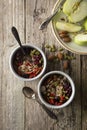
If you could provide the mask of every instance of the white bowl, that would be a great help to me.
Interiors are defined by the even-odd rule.
[[[72,101],[74,97],[75,93],[75,86],[71,78],[70,77],[70,76],[63,72],[59,71],[53,71],[49,72],[43,76],[38,85],[38,95],[42,103],[46,106],[50,108],[56,109],[63,108],[70,104]],[[59,74],[65,76],[67,78],[71,85],[72,91],[71,95],[67,101],[63,104],[58,106],[54,105],[52,105],[46,102],[43,98],[41,94],[41,90],[42,82],[49,76],[53,74]]]
[[[9,62],[10,68],[15,77],[20,79],[21,80],[28,81],[32,81],[37,79],[43,75],[45,71],[47,62],[46,63],[46,59],[45,55],[41,49],[33,45],[29,45],[27,44],[22,46],[27,47],[33,48],[37,50],[41,53],[43,60],[43,69],[42,70],[36,77],[32,78],[26,78],[19,76],[21,75],[16,74],[18,73],[14,70],[12,62],[14,55],[17,51],[19,49],[21,48],[19,46],[15,48],[12,52],[10,56],[10,58]]]

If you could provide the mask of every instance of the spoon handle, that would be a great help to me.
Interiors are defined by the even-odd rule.
[[[36,100],[42,107],[49,116],[53,119],[57,120],[57,116],[54,114],[56,113],[54,113],[50,110],[44,105],[36,98]]]
[[[47,27],[47,26],[52,19],[57,13],[59,9],[60,8],[56,8],[53,14],[52,14],[45,19],[40,26],[39,29],[42,30]],[[58,5],[63,2],[60,0],[58,0],[57,6]]]
[[[52,19],[56,14],[58,12],[58,8],[54,13],[45,19],[40,26],[39,29],[42,30],[47,27],[47,26]]]
[[[17,29],[13,26],[11,30],[12,30],[12,33],[19,44],[24,55],[26,55],[22,45],[20,39]]]

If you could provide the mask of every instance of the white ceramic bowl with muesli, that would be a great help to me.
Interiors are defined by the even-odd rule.
[[[61,108],[65,107],[71,103],[74,97],[75,93],[75,86],[71,78],[70,77],[70,76],[63,72],[59,71],[53,71],[49,72],[43,76],[38,85],[38,94],[41,101],[44,105],[50,108],[58,109]]]
[[[44,53],[40,48],[33,45],[31,45],[25,44],[27,45],[23,45],[23,47],[26,53],[26,58],[23,54],[20,47],[15,48],[12,52],[10,56],[10,60],[9,61],[10,68],[13,74],[18,78],[25,81],[32,81],[37,79],[42,76],[45,71],[46,67],[46,58]]]

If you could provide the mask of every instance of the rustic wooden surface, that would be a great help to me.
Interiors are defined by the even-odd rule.
[[[58,118],[58,122],[57,122],[49,117],[40,106],[34,101],[25,98],[23,94],[22,93],[22,89],[26,84],[26,86],[30,86],[32,88],[37,92],[37,85],[39,81],[39,79],[34,82],[24,82],[19,80],[14,77],[10,70],[9,65],[9,57],[12,51],[17,45],[17,43],[11,33],[11,28],[13,25],[16,26],[19,32],[21,39],[23,43],[33,44],[43,49],[44,52],[46,53],[44,46],[46,43],[58,45],[58,44],[54,37],[52,33],[51,27],[50,23],[48,27],[48,28],[41,32],[38,28],[40,24],[43,20],[45,18],[50,14],[53,7],[53,6],[57,0],[0,0],[0,130],[87,130],[87,60],[87,56],[82,56],[76,55],[76,60],[71,61],[70,67],[68,71],[65,71],[67,73],[71,76],[75,83],[76,88],[76,92],[75,97],[72,103],[67,107],[63,109],[57,110],[53,110],[53,112],[57,114]],[[64,71],[62,68],[62,63],[55,63],[57,64],[51,63],[51,65],[48,61],[47,71],[56,70],[62,70]],[[74,55],[71,52],[70,55]]]

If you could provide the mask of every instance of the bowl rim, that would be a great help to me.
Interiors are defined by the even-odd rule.
[[[41,54],[43,58],[44,63],[43,64],[43,69],[42,70],[36,77],[32,78],[24,78],[17,74],[13,68],[12,63],[12,58],[14,54],[20,47],[21,46],[18,46],[14,49],[13,50],[10,55],[9,62],[10,69],[13,74],[15,77],[21,79],[19,80],[28,81],[32,81],[37,79],[41,77],[45,71],[46,69],[47,62],[46,57],[43,51],[38,47],[34,45],[27,44],[23,44],[23,46],[27,47],[25,46],[33,48],[39,51]]]
[[[87,55],[87,52],[79,52],[79,49],[78,52],[73,49],[69,48],[71,47],[66,46],[63,44],[62,43],[60,39],[58,39],[54,30],[53,23],[51,19],[51,26],[53,34],[56,39],[61,46],[67,50],[73,53],[80,55]],[[53,9],[52,10],[52,14],[53,14],[55,9],[57,5],[59,6],[62,1],[63,3],[63,0],[61,1],[62,0],[57,0],[55,4],[54,5]]]
[[[47,73],[46,73],[41,79],[38,84],[38,95],[42,103],[46,106],[50,108],[56,109],[63,108],[70,104],[72,101],[74,97],[75,93],[75,86],[73,81],[69,75],[61,71],[51,71]],[[47,77],[51,74],[60,74],[66,77],[69,81],[71,85],[72,89],[72,93],[69,99],[67,100],[69,101],[67,101],[63,104],[59,106],[52,105],[46,102],[43,98],[40,91],[41,85],[44,80],[45,78],[46,80],[46,76]]]

